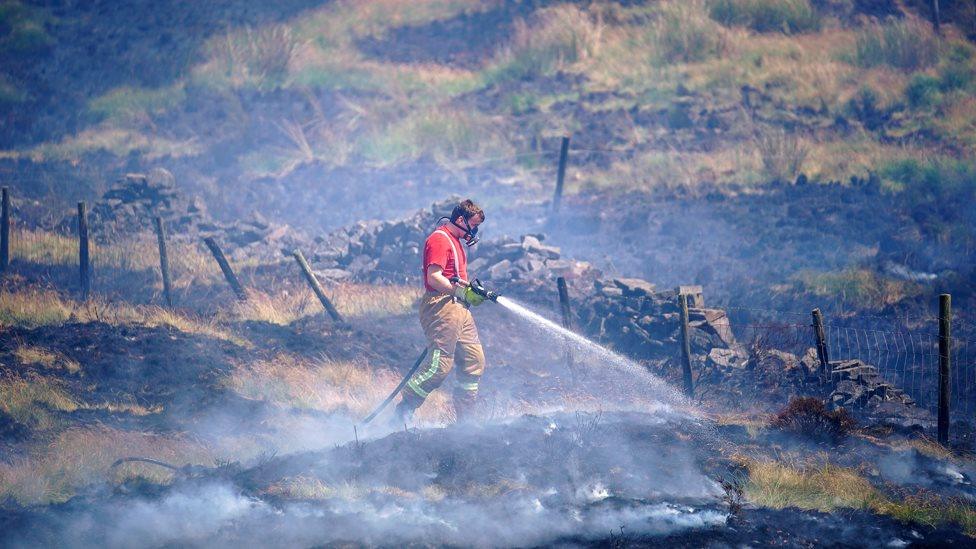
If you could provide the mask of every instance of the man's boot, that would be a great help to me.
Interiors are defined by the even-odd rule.
[[[453,401],[457,423],[468,423],[477,419],[477,391],[456,390],[453,394]]]
[[[395,408],[393,420],[396,428],[410,423],[416,410],[423,404],[424,400],[417,395],[412,390],[406,389],[401,392],[401,400]]]

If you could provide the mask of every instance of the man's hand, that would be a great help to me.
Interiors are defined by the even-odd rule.
[[[468,286],[458,284],[455,288],[453,294],[456,299],[463,301],[472,306],[478,306],[484,302],[484,298],[473,290]]]

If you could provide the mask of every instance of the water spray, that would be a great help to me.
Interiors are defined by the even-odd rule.
[[[641,379],[650,385],[663,391],[672,402],[692,406],[678,390],[659,377],[647,371],[643,366],[556,323],[529,309],[510,298],[498,295],[494,301],[506,309],[541,329],[571,345],[577,350],[594,355],[600,361],[616,369],[625,371]]]

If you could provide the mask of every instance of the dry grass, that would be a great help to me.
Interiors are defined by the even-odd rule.
[[[61,325],[70,319],[78,304],[63,299],[57,292],[32,289],[16,292],[0,291],[0,326],[15,326],[29,328],[52,325]]]
[[[15,326],[29,328],[44,326],[56,326],[71,322],[104,322],[112,325],[137,324],[153,327],[170,327],[183,332],[224,340],[243,346],[251,346],[248,342],[218,325],[216,321],[193,317],[155,306],[135,306],[122,302],[108,303],[95,299],[82,303],[63,298],[57,292],[46,290],[27,290],[18,292],[0,291],[0,326]]]
[[[410,112],[403,118],[389,125],[381,127],[361,141],[359,145],[367,159],[378,164],[391,164],[424,156],[428,156],[442,163],[458,162],[471,157],[479,158],[503,156],[512,152],[502,132],[504,123],[499,119],[440,105],[427,109]]]
[[[68,392],[63,384],[55,380],[42,377],[32,377],[28,379],[10,378],[0,380],[0,409],[17,421],[35,430],[45,431],[60,425],[56,415],[60,412],[73,412],[81,406]]]
[[[600,18],[575,6],[564,4],[537,10],[528,21],[520,20],[516,22],[512,41],[500,50],[486,76],[490,83],[508,79],[519,79],[543,76],[596,56],[600,49],[605,26]]]
[[[263,494],[291,500],[320,500],[339,499],[353,501],[364,499],[372,494],[391,496],[406,499],[414,499],[424,496],[392,486],[381,486],[375,487],[349,482],[345,482],[335,485],[330,485],[315,477],[299,476],[284,479],[269,486],[263,490]]]
[[[857,268],[849,268],[840,271],[820,273],[802,272],[795,276],[797,291],[805,291],[817,296],[834,298],[852,310],[869,311],[880,311],[891,305],[899,303],[906,299],[920,295],[922,289],[918,283],[894,278],[888,278],[871,269]]]
[[[415,285],[375,285],[355,283],[341,283],[331,289],[331,297],[336,307],[343,316],[350,319],[361,318],[371,318],[409,314],[416,310],[417,303],[422,294],[422,290]]]
[[[780,462],[765,460],[743,459],[750,475],[745,490],[747,498],[755,504],[778,509],[790,507],[828,512],[845,508],[862,509],[881,514],[889,515],[901,521],[937,526],[948,523],[959,524],[969,536],[976,536],[976,510],[970,502],[923,493],[909,495],[900,500],[883,494],[855,470],[835,465],[826,460],[801,462],[794,461]]]
[[[157,467],[134,464],[124,466],[115,471],[110,469],[111,464],[119,458],[134,456],[149,457],[179,466],[189,463],[198,464],[212,464],[215,458],[203,444],[179,435],[163,435],[118,430],[104,427],[70,429],[60,434],[47,446],[38,448],[27,458],[0,463],[0,500],[10,498],[22,505],[62,502],[70,498],[81,488],[87,485],[119,479],[136,474],[157,481],[166,481],[171,473]]]
[[[647,45],[655,58],[662,62],[694,62],[729,54],[733,42],[731,33],[708,17],[705,2],[701,0],[661,2],[659,17],[649,26],[650,34]]]
[[[166,157],[179,158],[198,154],[203,151],[194,140],[179,141],[136,129],[124,128],[109,123],[85,129],[74,135],[68,136],[55,143],[42,143],[22,153],[14,153],[15,157],[27,158],[37,163],[48,161],[68,161],[77,160],[88,154],[103,152],[107,152],[119,157],[125,156],[131,153],[138,153],[147,160],[154,160]]]
[[[269,401],[286,407],[305,408],[329,412],[341,412],[357,417],[365,416],[392,391],[400,380],[389,370],[374,370],[365,359],[357,361],[333,361],[326,358],[310,359],[281,353],[272,359],[239,365],[229,377],[224,380],[225,385],[246,398]],[[446,391],[436,391],[418,412],[418,419],[428,422],[443,423],[450,421],[453,416]]]
[[[159,265],[158,246],[155,236],[148,231],[136,235],[124,236],[107,245],[102,245],[92,242],[90,250],[93,274],[99,287],[114,288],[114,271],[133,273],[151,272],[155,278],[156,289],[161,290],[162,284],[161,277],[158,273]],[[13,229],[11,236],[11,259],[33,265],[45,267],[76,267],[79,253],[77,237],[43,230]],[[170,269],[174,291],[186,290],[194,285],[210,285],[221,283],[223,277],[209,252],[196,242],[175,241],[171,239],[169,246]]]
[[[47,231],[38,231],[15,228],[11,230],[10,249],[11,260],[20,260],[34,265],[55,266],[78,265],[78,239]]]
[[[747,497],[755,504],[778,509],[793,507],[829,512],[839,508],[871,509],[879,503],[880,495],[871,483],[854,470],[834,465],[828,462],[810,463],[763,461],[749,461],[747,465],[749,476],[746,492]]]
[[[60,354],[43,348],[26,345],[20,345],[14,351],[14,356],[23,364],[29,365],[38,364],[50,369],[62,369],[71,374],[77,373],[82,369],[78,362],[71,359]]]
[[[803,138],[799,137],[794,133],[789,133],[783,130],[765,129],[753,139],[762,161],[765,181],[788,183],[793,181],[802,171],[809,152],[809,146]]]
[[[906,71],[912,71],[925,68],[938,62],[940,51],[940,42],[929,23],[916,17],[908,17],[903,19],[892,20],[885,23],[865,26],[858,34],[852,60],[861,66],[872,67],[884,64]]]
[[[247,289],[248,300],[244,302],[235,302],[231,318],[236,320],[255,321],[262,321],[277,325],[286,326],[302,318],[323,312],[323,308],[311,291],[305,288],[293,292],[283,291],[273,296],[253,289]]]
[[[422,292],[412,285],[376,285],[345,282],[326,287],[325,291],[344,319],[376,318],[408,314],[414,311],[418,300]],[[222,318],[233,321],[242,320],[261,321],[284,326],[289,325],[298,320],[312,316],[326,314],[322,305],[307,286],[296,289],[285,290],[271,294],[252,289],[247,290],[248,300],[244,302],[236,302],[231,312]]]

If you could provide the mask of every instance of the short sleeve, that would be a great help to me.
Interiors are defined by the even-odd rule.
[[[425,274],[429,269],[429,265],[439,265],[442,269],[447,270],[451,253],[450,244],[445,236],[435,234],[428,238],[425,244],[424,258],[425,258],[424,266]]]

